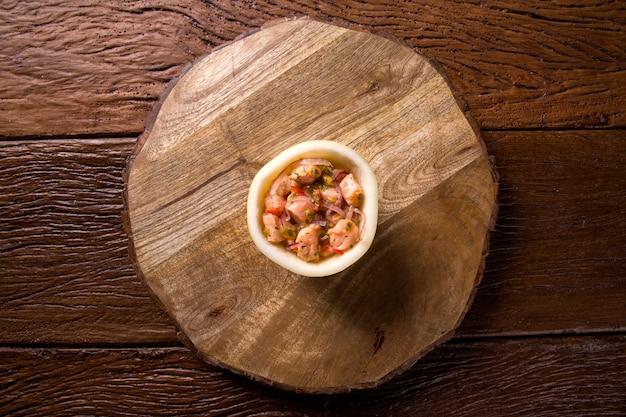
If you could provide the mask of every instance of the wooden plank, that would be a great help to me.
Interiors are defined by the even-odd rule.
[[[22,349],[0,348],[0,412],[7,416],[41,416],[102,414],[145,415],[162,415],[249,416],[254,415],[307,416],[412,416],[416,415],[445,416],[559,415],[564,416],[596,415],[617,416],[626,412],[626,335],[559,338],[499,339],[447,344],[433,351],[408,371],[378,388],[331,396],[304,395],[280,391],[205,365],[185,348],[93,349]]]
[[[140,132],[150,109],[169,80],[177,76],[185,65],[219,45],[275,19],[304,14],[326,21],[363,27],[386,33],[405,41],[442,65],[452,85],[463,96],[482,129],[520,128],[626,127],[626,38],[625,34],[626,10],[623,5],[608,1],[526,2],[522,5],[507,0],[458,4],[439,0],[418,3],[400,3],[387,1],[303,3],[258,1],[253,4],[186,0],[173,5],[162,0],[135,2],[82,0],[62,3],[11,2],[0,5],[0,36],[3,40],[0,55],[0,136],[25,137],[37,135],[126,134]]]
[[[461,334],[493,334],[494,329],[508,334],[523,333],[563,332],[624,330],[626,325],[626,237],[623,232],[626,228],[626,147],[623,140],[625,132],[493,132],[484,135],[489,152],[494,155],[500,176],[499,213],[483,280],[479,287],[475,302],[460,330]]]
[[[132,139],[124,140],[86,141],[7,142],[0,144],[0,259],[1,303],[0,338],[3,343],[26,343],[53,342],[58,343],[169,342],[176,338],[166,316],[151,300],[146,289],[136,277],[127,253],[127,239],[122,226],[122,170],[134,143]]]
[[[623,145],[624,131],[590,131],[586,132],[495,132],[483,134],[489,153],[495,156],[500,176],[500,210],[483,280],[473,305],[459,330],[460,336],[570,332],[623,331],[626,326],[626,293],[625,230],[626,149]],[[131,139],[94,141],[85,140],[0,142],[0,304],[0,343],[176,343],[175,329],[150,298],[134,273],[127,255],[127,240],[122,227],[122,170],[135,142]]]
[[[211,20],[196,21],[195,15],[217,16],[197,1],[175,6],[156,2],[130,3],[121,1],[104,4],[93,1],[79,1],[71,4],[27,1],[4,3],[0,12],[0,31],[3,42],[0,65],[1,135],[33,135],[88,134],[110,132],[137,132],[142,130],[142,124],[154,101],[169,80],[178,74],[184,65],[207,51],[206,43],[216,44],[224,41],[223,37],[216,38],[202,29],[205,25],[212,28]],[[227,32],[227,39],[235,36],[226,22],[212,33]]]

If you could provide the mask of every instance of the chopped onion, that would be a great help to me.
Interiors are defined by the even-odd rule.
[[[287,246],[287,249],[295,251],[297,251],[297,250],[302,244],[298,242],[296,242]]]
[[[348,220],[352,220],[352,217],[355,211],[355,207],[353,206],[349,206],[348,212],[345,217]]]
[[[336,188],[338,192],[338,197],[334,205],[340,208],[343,202],[343,196],[341,188],[338,185]]]
[[[340,177],[347,175],[348,173],[347,171],[340,169],[337,169],[333,170],[333,181],[336,181],[334,182],[339,183],[340,181]]]
[[[345,218],[346,215],[344,211],[339,207],[335,205],[333,205],[326,207],[327,209],[326,213],[326,217],[329,217],[332,212],[339,214],[342,218]]]
[[[356,207],[354,207],[354,212],[360,216],[362,220],[360,226],[359,225],[360,231],[359,241],[362,240],[364,234],[366,218],[365,219],[365,214],[363,211]]]
[[[292,219],[291,218],[289,211],[285,208],[282,212],[281,215],[281,222],[283,226]]]

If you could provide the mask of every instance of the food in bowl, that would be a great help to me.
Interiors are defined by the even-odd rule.
[[[360,234],[364,229],[367,220],[360,207],[365,197],[363,190],[357,178],[351,173],[343,169],[334,167],[332,162],[323,158],[304,158],[293,163],[274,180],[265,198],[265,210],[262,216],[265,236],[270,243],[283,244],[285,250],[293,251],[301,259],[307,262],[316,262],[329,256],[341,256],[360,240]]]
[[[296,273],[307,276],[326,276],[342,271],[364,255],[371,244],[375,235],[378,211],[376,178],[369,164],[358,154],[346,146],[332,141],[310,141],[298,144],[284,151],[258,171],[251,185],[248,198],[247,215],[248,227],[253,241],[262,253],[278,264]]]

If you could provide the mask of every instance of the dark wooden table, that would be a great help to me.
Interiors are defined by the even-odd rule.
[[[626,37],[626,3],[619,1],[566,0],[561,2],[529,1],[307,1],[81,1],[65,2],[1,1],[0,13],[0,415],[165,415],[254,416],[575,415],[626,415]],[[168,82],[196,58],[243,33],[278,18],[302,15],[394,35],[439,63],[478,124],[500,175],[499,213],[484,276],[473,305],[455,336],[401,375],[377,388],[338,395],[301,395],[268,387],[205,364],[179,342],[174,326],[153,301],[132,269],[122,219],[123,168],[152,107]]]

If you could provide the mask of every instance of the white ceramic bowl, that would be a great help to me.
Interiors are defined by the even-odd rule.
[[[297,274],[309,277],[320,277],[332,275],[342,271],[354,263],[364,255],[372,244],[376,231],[378,216],[378,187],[375,174],[365,159],[348,147],[337,142],[321,140],[300,143],[283,151],[259,170],[252,181],[249,191],[247,203],[247,222],[249,231],[254,243],[261,252],[275,263]],[[365,215],[363,238],[353,247],[342,254],[334,256],[315,262],[306,262],[280,244],[273,244],[268,242],[263,232],[262,214],[265,210],[264,201],[271,185],[281,172],[292,163],[303,158],[323,158],[329,160],[334,166],[343,168],[355,175],[364,191],[365,198],[361,209]]]

